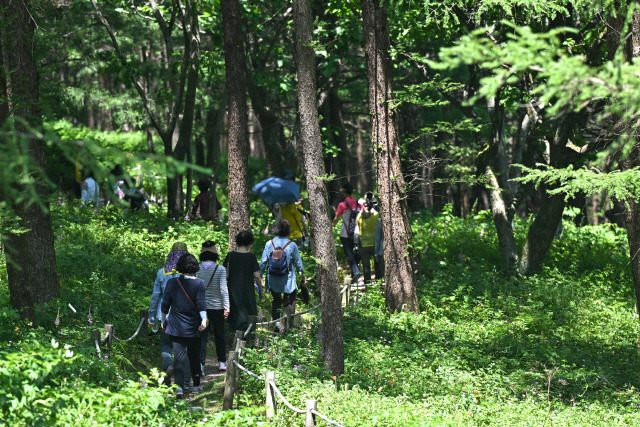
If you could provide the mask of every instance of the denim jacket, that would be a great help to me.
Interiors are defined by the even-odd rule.
[[[296,276],[296,270],[300,273],[304,274],[304,269],[299,250],[295,242],[291,242],[284,250],[289,266],[289,270],[288,275],[282,276],[272,276],[268,274],[266,278],[267,288],[272,291],[280,293],[290,293],[297,289]],[[259,265],[261,276],[267,268],[268,261],[275,247],[280,247],[284,248],[286,244],[290,241],[288,238],[276,236],[273,240],[269,240],[266,244]]]
[[[173,270],[171,273],[165,274],[163,268],[160,268],[157,273],[152,294],[150,300],[149,315],[148,324],[154,324],[161,319],[161,308],[162,300],[167,282],[172,278],[181,276]]]

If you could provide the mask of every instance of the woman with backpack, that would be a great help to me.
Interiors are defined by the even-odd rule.
[[[344,198],[343,202],[339,203],[335,217],[331,225],[335,227],[342,218],[342,224],[340,232],[340,239],[345,255],[350,267],[352,275],[352,282],[354,282],[362,275],[358,266],[359,258],[355,251],[354,235],[356,226],[356,220],[359,213],[365,207],[358,203],[352,195],[354,189],[350,182],[345,182],[339,190]]]
[[[200,268],[197,275],[205,284],[205,297],[209,324],[205,330],[201,332],[200,336],[201,340],[200,359],[201,376],[205,376],[204,368],[206,361],[206,351],[210,328],[213,329],[219,371],[225,371],[227,367],[226,364],[226,347],[224,323],[230,312],[230,306],[229,295],[227,285],[227,278],[226,269],[217,263],[219,257],[219,253],[215,242],[208,240],[203,243],[200,256]]]
[[[267,289],[271,291],[273,300],[271,314],[272,321],[280,318],[281,307],[291,307],[293,313],[295,309],[296,296],[298,289],[296,277],[296,271],[301,274],[301,287],[306,288],[306,282],[302,260],[296,243],[287,238],[291,231],[289,222],[285,219],[280,219],[274,226],[275,237],[267,242],[263,251],[259,267],[261,275],[267,272],[266,280]],[[280,323],[277,321],[275,331],[280,332]]]

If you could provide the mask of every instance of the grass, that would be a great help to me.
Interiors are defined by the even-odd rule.
[[[640,420],[638,337],[640,329],[634,314],[634,299],[625,231],[607,226],[578,228],[566,220],[562,237],[555,241],[540,275],[529,277],[501,273],[496,235],[486,212],[463,220],[446,213],[436,216],[425,213],[412,217],[415,249],[422,255],[418,285],[421,313],[389,313],[375,287],[344,312],[345,374],[335,377],[323,368],[318,332],[319,318],[310,317],[304,328],[279,336],[259,334],[255,348],[247,349],[241,363],[254,372],[276,371],[277,383],[292,404],[304,408],[305,399],[317,399],[319,412],[345,425],[637,425]],[[62,281],[62,298],[40,312],[42,328],[33,330],[17,321],[8,306],[6,282],[0,283],[0,341],[13,344],[0,349],[0,374],[4,383],[11,378],[17,385],[22,362],[15,361],[16,350],[28,348],[34,339],[47,344],[52,337],[75,352],[74,364],[67,364],[62,354],[51,355],[52,370],[35,388],[33,403],[66,373],[79,374],[82,393],[104,389],[121,397],[122,403],[115,413],[131,410],[141,389],[133,387],[122,392],[122,384],[149,374],[161,361],[154,336],[144,335],[132,342],[116,345],[108,364],[97,364],[87,340],[90,329],[114,322],[117,335],[130,335],[137,325],[138,309],[147,307],[154,277],[173,241],[184,240],[194,251],[202,241],[212,238],[225,249],[227,230],[217,225],[176,222],[153,216],[124,215],[116,210],[103,210],[97,218],[91,212],[60,208],[55,213],[57,259]],[[207,385],[205,392],[190,403],[174,404],[169,400],[136,410],[140,416],[130,422],[154,424],[186,422],[216,425],[253,425],[264,418],[264,382],[242,375],[242,392],[236,397],[237,411],[219,412],[221,385]],[[29,404],[13,406],[24,390],[0,400],[5,418],[29,420]],[[305,419],[283,408],[272,425],[303,425]],[[255,230],[265,229],[264,211],[256,206]],[[517,238],[521,242],[528,222],[516,223]],[[206,397],[207,411],[185,411],[185,406],[202,407]],[[267,238],[261,236],[254,248],[258,256]],[[32,351],[48,354],[54,351],[42,345]],[[45,368],[32,365],[27,371],[39,373]],[[144,391],[150,395],[166,392],[161,388]],[[70,302],[79,312],[73,316],[67,307]],[[53,324],[60,309],[60,326]],[[87,324],[90,307],[93,325]],[[62,397],[48,391],[54,401]],[[75,391],[62,387],[67,394]]]

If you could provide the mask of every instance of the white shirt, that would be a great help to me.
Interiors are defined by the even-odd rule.
[[[83,206],[89,203],[93,203],[97,206],[99,205],[100,191],[99,187],[94,179],[89,177],[82,182],[81,191],[81,202]]]

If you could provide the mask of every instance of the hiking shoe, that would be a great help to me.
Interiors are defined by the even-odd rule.
[[[171,384],[172,379],[174,372],[174,367],[171,365],[169,365],[165,370],[166,375],[164,383],[167,385]]]
[[[191,392],[194,394],[197,394],[202,393],[203,389],[201,386],[195,386],[192,390]]]
[[[180,399],[184,397],[184,393],[182,388],[180,387],[179,386],[176,390],[176,398]]]
[[[219,370],[221,371],[225,371],[227,370],[227,366],[226,362],[219,362]]]

